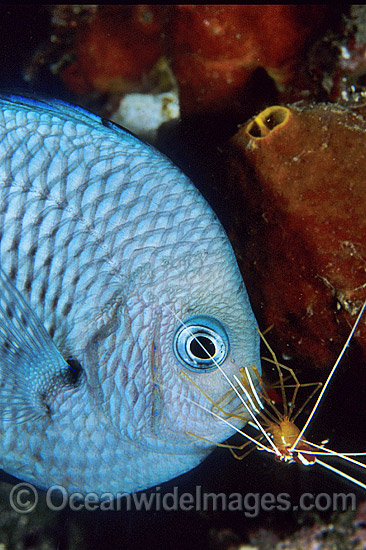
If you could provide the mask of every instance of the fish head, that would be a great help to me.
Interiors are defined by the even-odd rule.
[[[169,307],[163,305],[164,319],[169,328],[164,333],[163,363],[175,376],[167,377],[171,387],[171,399],[167,391],[165,398],[166,407],[164,423],[164,429],[173,428],[178,437],[184,437],[187,432],[214,442],[219,442],[231,435],[233,431],[226,422],[222,422],[215,414],[236,426],[242,427],[250,417],[234,390],[238,386],[234,377],[240,377],[240,368],[254,364],[260,368],[258,335],[255,322],[243,281],[230,248],[222,238],[211,242],[209,255],[197,249],[191,257],[189,269],[180,275],[190,290],[184,292],[176,286],[174,292],[175,299]],[[202,439],[199,444],[196,439],[195,444],[206,445]],[[159,339],[163,342],[163,333]]]
[[[213,443],[222,441],[234,433],[234,429],[209,411],[213,411],[220,417],[241,428],[250,417],[232,387],[236,384],[234,376],[240,377],[240,368],[254,364],[260,371],[259,339],[254,318],[244,284],[227,237],[220,225],[219,234],[207,239],[203,235],[193,246],[171,249],[169,254],[164,251],[161,258],[149,263],[135,278],[122,308],[123,328],[117,334],[115,345],[121,352],[118,365],[113,365],[112,376],[106,376],[104,386],[108,388],[105,401],[114,424],[135,442],[154,447],[164,445],[168,448],[174,445],[174,452],[191,453],[193,448],[206,448],[211,445],[204,438]]]

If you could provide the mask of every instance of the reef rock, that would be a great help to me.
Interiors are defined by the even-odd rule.
[[[58,74],[67,88],[77,95],[89,94],[159,93],[168,91],[164,75],[157,74],[155,68],[162,56],[170,61],[179,86],[182,115],[230,113],[240,110],[248,103],[247,85],[258,68],[266,71],[279,90],[289,86],[302,68],[309,45],[326,28],[327,16],[331,11],[328,6],[266,5],[127,5],[97,6],[57,5],[50,8],[52,31],[49,45],[37,49],[27,69],[27,79],[31,80],[43,64],[49,62],[51,71]],[[304,86],[308,90],[309,82],[305,78]]]
[[[183,116],[198,113],[233,112],[245,99],[245,87],[257,68],[263,68],[274,81],[279,90],[289,85],[293,79],[304,58],[308,39],[318,34],[324,22],[327,11],[327,6],[274,5],[181,5],[169,10],[166,30],[172,57],[172,67],[180,88],[181,109]]]
[[[318,366],[330,365],[340,351],[366,295],[366,182],[364,172],[366,168],[366,99],[359,97],[359,101],[343,104],[331,104],[275,106],[266,109],[243,126],[231,141],[229,177],[235,191],[235,212],[238,212],[238,194],[241,199],[243,215],[236,215],[235,230],[239,245],[239,258],[257,318],[263,328],[273,325],[272,336],[279,350],[285,355],[310,359]],[[365,351],[366,319],[362,319],[355,336]]]

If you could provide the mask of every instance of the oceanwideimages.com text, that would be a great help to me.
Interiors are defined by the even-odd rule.
[[[69,494],[63,486],[56,485],[49,488],[45,495],[47,507],[51,510],[58,511],[68,508],[74,511],[86,510],[117,511],[123,510],[131,511],[225,511],[242,512],[245,517],[254,518],[263,512],[299,510],[304,512],[315,511],[320,512],[356,510],[356,497],[354,493],[303,493],[295,502],[289,493],[233,493],[227,494],[222,492],[216,493],[203,491],[201,486],[197,486],[194,492],[180,492],[178,487],[174,487],[171,492],[162,492],[159,486],[152,491],[136,493],[103,493],[99,495],[93,492],[84,495],[77,492]],[[14,486],[9,495],[11,507],[16,511],[24,514],[32,512],[37,506],[39,497],[37,488],[30,484],[22,482]]]

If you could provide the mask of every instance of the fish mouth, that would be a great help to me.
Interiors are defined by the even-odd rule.
[[[251,417],[246,407],[233,389],[231,389],[224,394],[220,399],[209,407],[209,410],[214,414],[225,420],[232,422],[236,420],[243,424],[248,421]],[[250,403],[246,405],[250,408]],[[241,389],[237,387],[238,391]]]
[[[213,414],[236,425],[240,424],[242,425],[250,420],[261,411],[262,405],[259,391],[260,385],[258,378],[258,371],[246,368],[240,369],[240,378],[235,376],[235,380],[230,382],[230,388],[226,393],[222,395],[220,399],[212,404],[210,409]]]
[[[180,371],[204,397],[204,401],[200,400],[201,404],[195,403],[199,407],[219,420],[223,420],[229,422],[242,426],[260,412],[263,407],[260,392],[263,387],[260,374],[256,367],[253,365],[250,367],[239,368],[238,375],[234,375],[232,380],[226,374],[225,377],[229,386],[228,390],[218,398],[214,398],[204,391],[186,372]]]
[[[242,429],[250,420],[255,421],[254,419],[262,407],[259,394],[255,386],[259,386],[258,381],[255,385],[251,378],[251,386],[246,386],[245,380],[241,374],[241,378],[237,377],[230,381],[230,389],[218,398],[214,400],[205,393],[206,400],[205,404],[196,404],[208,414],[212,421],[206,427],[204,437],[190,430],[188,435],[193,435],[208,442],[220,442],[229,437],[235,432],[242,433]],[[210,429],[206,430],[209,425]]]

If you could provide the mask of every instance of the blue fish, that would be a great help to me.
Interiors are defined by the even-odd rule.
[[[215,446],[233,433],[231,428],[202,409],[223,398],[229,388],[223,372],[231,379],[243,366],[254,364],[259,368],[259,346],[256,323],[230,243],[214,212],[191,182],[166,157],[116,125],[82,109],[57,101],[47,102],[14,96],[0,97],[0,461],[4,471],[44,488],[60,483],[70,492],[132,492],[150,487],[184,473],[200,463]],[[234,398],[227,410],[239,405]]]

